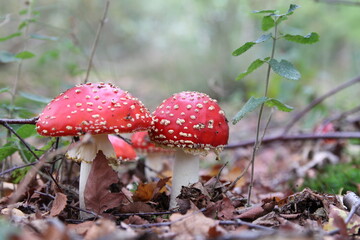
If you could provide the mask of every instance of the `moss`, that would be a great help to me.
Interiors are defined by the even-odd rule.
[[[302,189],[307,187],[317,191],[335,194],[348,191],[358,192],[357,184],[360,184],[360,159],[349,163],[341,163],[333,165],[328,165],[319,171],[316,178],[306,178],[301,188]]]

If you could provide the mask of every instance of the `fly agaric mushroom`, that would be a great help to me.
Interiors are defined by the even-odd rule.
[[[39,116],[36,126],[37,132],[41,135],[54,137],[67,136],[79,136],[87,133],[92,136],[90,141],[86,141],[82,144],[77,144],[66,153],[67,157],[81,163],[79,185],[79,194],[80,208],[86,209],[85,203],[84,192],[88,176],[90,172],[93,160],[102,152],[112,165],[118,165],[119,163],[111,143],[108,138],[108,134],[115,133],[125,133],[145,130],[149,128],[152,120],[149,112],[139,100],[131,95],[127,92],[120,89],[109,83],[89,83],[78,85],[64,92],[50,102]]]
[[[143,155],[146,157],[145,162],[145,176],[149,181],[156,177],[158,173],[162,171],[169,158],[174,152],[174,150],[168,148],[164,148],[156,146],[155,144],[151,142],[149,137],[148,132],[137,132],[132,135],[131,139],[132,145],[139,155]]]
[[[121,168],[116,168],[116,169],[118,173],[122,173],[130,168],[132,168],[136,167],[136,163],[137,155],[135,150],[132,145],[128,143],[124,140],[121,138],[114,135],[109,135],[108,137],[113,147],[116,154],[117,159],[121,162],[121,165],[125,164],[127,167],[123,169]]]
[[[206,156],[209,151],[214,151],[217,156],[227,143],[229,134],[228,122],[223,111],[218,105],[216,100],[212,99],[204,93],[186,91],[178,93],[167,99],[153,112],[154,127],[149,131],[150,140],[162,146],[169,148],[177,148],[173,170],[172,190],[170,200],[170,209],[176,207],[176,197],[180,194],[182,186],[187,186],[198,181],[199,163],[199,159],[196,155]]]

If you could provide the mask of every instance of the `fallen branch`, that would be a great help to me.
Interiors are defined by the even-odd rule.
[[[360,132],[328,132],[330,133],[318,134],[314,134],[310,133],[294,135],[281,135],[266,137],[265,136],[261,143],[269,143],[277,141],[290,141],[305,140],[309,140],[330,139],[360,139]],[[237,143],[233,144],[229,144],[223,148],[227,149],[234,149],[236,148],[252,146],[254,144],[254,140],[247,140]]]
[[[11,124],[30,124],[35,125],[39,117],[33,117],[35,118],[25,119],[0,119],[0,124],[6,124],[4,123]]]
[[[166,215],[175,213],[179,213],[179,211],[162,211],[160,212],[146,212],[130,213],[121,213],[111,214],[114,216],[119,217],[134,216],[132,215],[143,216],[162,215]]]
[[[286,126],[283,132],[283,135],[286,135],[295,124],[313,108],[327,98],[335,94],[348,87],[360,82],[360,76],[357,77],[342,84],[333,89],[321,96],[315,99],[304,109],[296,114],[295,115],[290,123],[286,125]]]
[[[345,206],[349,209],[350,209],[349,215],[347,217],[344,221],[345,224],[347,225],[355,214],[359,215],[360,217],[360,197],[355,194],[354,192],[348,191],[346,195],[344,196],[343,201]],[[334,235],[340,232],[340,230],[339,228],[328,232],[327,231],[327,235]]]
[[[350,213],[348,217],[349,218],[351,218],[355,213],[360,216],[360,197],[353,192],[349,191],[348,191],[346,195],[344,196],[343,201],[345,206],[349,209],[350,209]],[[347,218],[345,222],[347,223],[351,220]]]

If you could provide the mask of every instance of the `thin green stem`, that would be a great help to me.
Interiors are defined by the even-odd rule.
[[[255,143],[254,144],[251,159],[251,172],[249,190],[248,188],[247,204],[245,205],[250,206],[251,204],[251,195],[253,186],[254,178],[255,158],[257,151],[259,148],[261,143],[260,138],[260,130],[261,122],[264,108],[264,104],[265,103],[261,104],[257,122],[256,135]],[[270,60],[274,58],[276,45],[277,37],[277,29],[276,18],[275,20],[275,24],[274,31],[273,42]],[[264,96],[267,97],[270,80],[270,75],[271,67],[269,63],[266,76],[266,82]],[[265,133],[265,131],[263,135],[264,137]]]

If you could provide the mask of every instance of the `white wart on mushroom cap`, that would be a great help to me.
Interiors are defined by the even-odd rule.
[[[229,129],[225,115],[215,100],[209,97],[207,94],[196,92],[185,91],[175,94],[171,97],[163,101],[161,105],[157,107],[153,114],[154,124],[149,133],[150,139],[154,142],[163,146],[173,148],[181,148],[186,152],[194,154],[207,154],[211,149],[216,153],[222,150],[223,146],[227,144],[229,133]]]
[[[151,122],[151,118],[150,114],[143,104],[136,98],[127,92],[120,89],[109,83],[89,83],[82,84],[72,88],[61,94],[50,102],[39,116],[36,126],[37,130],[40,135],[57,137],[58,136],[69,136],[82,135],[86,133],[95,134],[103,134],[132,132],[144,130],[148,129]]]

